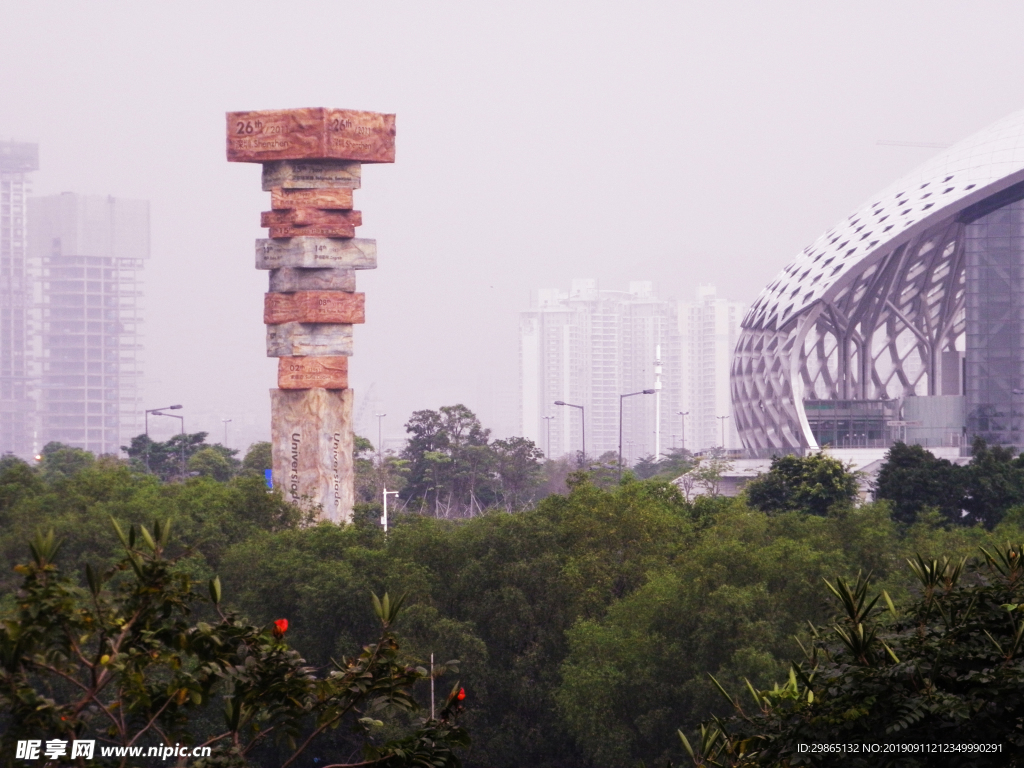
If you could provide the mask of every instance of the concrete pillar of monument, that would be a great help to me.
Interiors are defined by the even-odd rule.
[[[362,223],[361,212],[354,210],[354,191],[361,186],[362,164],[395,162],[395,115],[350,110],[311,108],[227,113],[227,157],[230,162],[262,163],[262,189],[271,193],[271,210],[262,214],[261,225],[269,229],[269,238],[256,240],[256,269],[269,270],[269,288],[264,304],[268,356],[278,358],[278,388],[271,390],[273,481],[289,501],[318,508],[322,518],[342,523],[351,519],[354,496],[352,391],[348,386],[348,358],[353,354],[352,325],[365,322],[365,296],[356,292],[355,270],[376,268],[376,242],[355,237],[355,228]]]

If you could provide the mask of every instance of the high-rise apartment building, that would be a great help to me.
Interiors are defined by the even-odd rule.
[[[620,395],[656,388],[656,362],[660,353],[662,387],[658,395],[637,395],[623,399],[623,460],[629,464],[646,455],[670,449],[673,414],[679,410],[681,363],[675,304],[656,298],[651,282],[631,282],[628,291],[600,290],[593,279],[574,279],[568,292],[551,289],[538,290],[533,308],[520,314],[521,432],[553,458],[581,451],[585,437],[587,455],[593,457],[618,450]],[[556,406],[557,400],[581,407]]]
[[[740,444],[733,416],[730,387],[730,368],[745,308],[743,304],[718,297],[714,286],[700,285],[695,300],[680,302],[678,313],[684,371],[681,396],[683,416],[678,415],[680,432],[685,420],[685,448],[695,452],[721,446],[731,450],[739,450]]]
[[[29,457],[34,450],[35,426],[32,393],[31,358],[29,349],[31,290],[27,261],[26,200],[30,190],[30,173],[38,168],[38,145],[29,143],[0,142],[0,453],[13,453],[23,457]]]
[[[98,453],[116,453],[141,431],[141,270],[149,252],[149,202],[66,193],[28,200],[29,255],[35,268],[35,306],[38,332],[34,337],[38,374],[39,447],[54,440]]]

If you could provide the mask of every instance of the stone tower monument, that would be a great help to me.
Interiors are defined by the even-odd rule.
[[[262,214],[262,226],[269,228],[269,238],[256,240],[255,268],[269,270],[269,288],[264,304],[268,356],[278,358],[278,388],[271,390],[273,481],[289,500],[321,505],[323,518],[339,522],[350,520],[354,497],[352,391],[348,386],[348,358],[353,354],[353,324],[365,322],[364,294],[355,292],[355,270],[376,268],[376,241],[356,238],[354,229],[361,224],[361,212],[353,210],[353,191],[360,187],[362,164],[395,162],[395,115],[340,109],[310,108],[227,113],[227,160],[263,164],[262,189],[271,193],[271,210]]]

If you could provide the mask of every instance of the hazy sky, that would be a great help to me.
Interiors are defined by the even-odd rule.
[[[378,240],[379,269],[357,274],[367,298],[367,325],[357,327],[351,377],[359,401],[372,385],[387,436],[399,437],[411,410],[464,402],[493,422],[503,401],[514,410],[518,387],[517,315],[536,287],[565,286],[572,277],[596,277],[603,287],[623,287],[631,279],[652,279],[663,296],[687,297],[701,281],[716,283],[720,294],[748,303],[799,250],[873,194],[939,150],[877,145],[878,139],[951,143],[1024,105],[1024,4],[1017,2],[622,2],[408,3],[290,2],[59,3],[0,0],[0,138],[39,142],[42,168],[34,177],[37,195],[69,191],[150,199],[153,255],[146,269],[146,407],[184,403],[187,429],[223,434],[220,418],[232,418],[230,441],[236,448],[269,435],[269,388],[275,385],[275,361],[266,358],[261,304],[267,275],[253,268],[253,238],[264,236],[258,214],[270,207],[255,165],[227,164],[224,154],[224,111],[325,105],[397,113],[397,163],[365,167],[356,200],[365,222],[359,233]]]

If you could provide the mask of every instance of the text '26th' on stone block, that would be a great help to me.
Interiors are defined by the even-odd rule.
[[[343,239],[339,238],[297,237],[289,239],[256,239],[255,253],[257,269],[274,269],[283,267],[304,268],[326,268],[375,269],[377,265],[376,240],[356,238]]]
[[[315,388],[302,390],[271,389],[272,428],[271,433],[274,488],[280,488],[286,499],[297,504],[308,503],[321,504],[324,518],[339,523],[349,518],[354,500],[352,408],[353,394],[351,389],[335,390]]]
[[[335,291],[354,292],[356,287],[355,273],[353,269],[339,268],[300,268],[285,267],[271,270],[269,274],[269,291],[274,292],[320,291]]]
[[[308,389],[313,388],[336,389],[346,389],[348,385],[348,357],[342,356],[332,357],[295,357],[279,358],[278,371],[278,387],[282,389]]]
[[[393,163],[395,156],[395,116],[391,114],[324,108],[303,108],[286,110],[268,110],[227,113],[227,160],[234,162],[258,162],[292,159],[338,159],[374,163]]]
[[[264,324],[303,323],[331,323],[360,324],[365,322],[365,294],[327,291],[305,291],[292,293],[281,293],[271,292],[265,294],[264,317]]]
[[[354,211],[324,210],[311,208],[297,208],[297,209],[265,211],[261,215],[261,226],[270,228],[270,238],[282,238],[311,236],[318,237],[354,237],[356,227],[362,224],[362,212]]]
[[[283,160],[263,163],[262,178],[262,190],[272,192],[274,188],[295,189],[358,189],[361,185],[361,164],[357,162],[334,160],[308,161],[295,160]]]
[[[289,322],[275,325],[267,325],[267,357],[341,356],[351,356],[353,352],[353,326],[349,324],[333,324]]]

